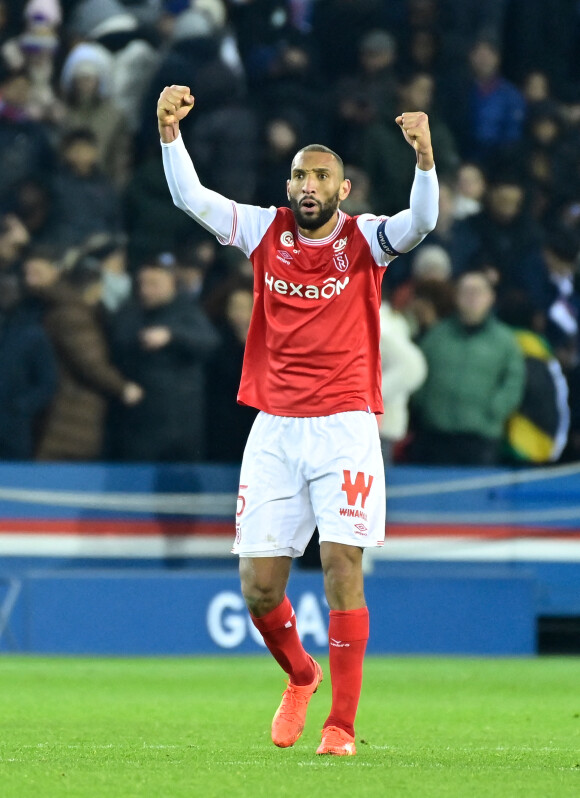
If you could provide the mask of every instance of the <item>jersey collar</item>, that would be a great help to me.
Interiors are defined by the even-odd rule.
[[[322,239],[311,239],[304,236],[297,229],[298,239],[301,244],[312,246],[322,246],[329,243],[338,236],[346,220],[346,214],[339,209],[338,212],[338,219],[335,227],[331,234]]]

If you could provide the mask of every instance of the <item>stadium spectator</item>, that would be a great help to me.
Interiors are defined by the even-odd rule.
[[[28,253],[24,263],[24,278],[28,290],[40,303],[43,310],[43,324],[52,343],[58,361],[59,381],[57,392],[44,420],[36,453],[37,459],[42,461],[93,460],[102,455],[105,418],[108,402],[115,397],[131,407],[141,402],[143,391],[137,384],[126,379],[110,362],[104,331],[98,317],[98,303],[100,299],[101,272],[82,262],[65,272],[61,254],[53,248],[40,247]]]
[[[320,52],[321,67],[327,79],[333,81],[351,73],[360,55],[360,42],[369,34],[378,29],[387,29],[390,21],[390,4],[380,0],[318,0],[312,4],[311,25],[311,36]]]
[[[342,202],[341,207],[346,213],[352,216],[373,212],[373,208],[370,196],[371,184],[371,179],[364,169],[351,164],[345,164],[345,177],[350,180],[351,186],[351,190],[349,196]]]
[[[32,118],[42,120],[50,124],[58,124],[62,114],[62,108],[54,88],[54,77],[59,45],[59,30],[62,18],[61,7],[58,0],[30,0],[26,4],[23,15],[24,29],[14,42],[12,69],[24,69],[30,81],[30,89],[27,99],[29,112]]]
[[[563,149],[567,142],[568,132],[559,106],[555,103],[549,101],[542,103],[537,103],[528,110],[525,127],[525,137],[517,157],[519,162],[519,171],[527,187],[530,212],[534,219],[544,224],[548,224],[553,211],[553,207],[559,192],[558,186],[562,177],[561,173]]]
[[[546,73],[540,70],[532,69],[523,76],[521,90],[528,109],[532,108],[538,103],[543,103],[552,100],[550,82]]]
[[[460,81],[456,91],[449,93],[446,114],[463,157],[488,165],[501,156],[522,139],[525,111],[525,102],[517,87],[501,75],[501,52],[496,41],[489,37],[482,37],[470,48],[469,61],[473,76],[471,80]]]
[[[29,101],[31,86],[30,79],[24,70],[12,72],[3,71],[0,64],[0,208],[5,208],[10,201],[12,190],[15,184],[26,178],[50,175],[55,164],[55,154],[45,125],[31,116],[29,109]]]
[[[58,216],[58,241],[62,247],[79,246],[91,235],[97,233],[115,235],[122,231],[120,199],[118,193],[111,182],[101,171],[98,165],[99,153],[96,137],[92,131],[81,129],[64,134],[61,144],[62,165],[53,182],[54,199]]]
[[[14,214],[8,214],[4,215],[0,215],[0,272],[7,272],[17,265],[25,248],[30,242],[29,232],[18,216]]]
[[[59,225],[58,212],[54,200],[51,182],[47,178],[31,176],[15,184],[8,204],[12,215],[19,220],[26,233],[26,242],[33,246],[57,242]]]
[[[516,340],[524,356],[526,369],[524,394],[519,407],[508,419],[503,450],[503,459],[512,462],[547,463],[559,460],[567,442],[570,424],[570,409],[568,403],[568,385],[561,366],[546,339],[534,332],[535,318],[534,308],[524,291],[515,289],[505,296],[497,311],[499,318],[513,329]]]
[[[538,293],[542,278],[541,271],[532,267],[533,256],[540,245],[541,234],[527,207],[525,187],[517,175],[499,173],[491,179],[484,199],[484,207],[482,211],[457,222],[453,227],[450,250],[455,274],[458,275],[471,268],[481,268],[482,264],[491,264],[495,269],[498,296],[514,287],[524,286],[535,301],[539,302]]]
[[[314,140],[327,139],[328,133],[330,108],[329,99],[323,89],[322,74],[316,48],[311,45],[307,46],[306,40],[302,37],[297,41],[293,39],[280,41],[276,49],[274,58],[266,74],[262,75],[252,88],[250,99],[260,117],[267,119],[273,116],[290,117],[298,127],[306,140]]]
[[[113,313],[128,300],[132,290],[132,282],[127,270],[127,241],[125,235],[112,236],[105,234],[96,234],[91,236],[78,248],[77,257],[86,264],[90,264],[101,273],[101,294],[100,301],[106,313]]]
[[[98,149],[98,161],[99,167],[117,188],[123,187],[129,179],[131,136],[124,114],[110,99],[113,68],[113,55],[102,45],[84,41],[73,48],[64,63],[60,78],[61,95],[64,102],[63,115],[60,125],[62,132],[68,132],[78,129],[89,129],[94,134]]]
[[[272,203],[279,205],[287,204],[286,181],[288,174],[288,164],[293,154],[303,142],[304,138],[300,123],[300,118],[292,114],[286,113],[282,115],[275,115],[267,119],[264,124],[264,141],[258,167],[258,173],[255,197],[256,204],[265,205]]]
[[[102,46],[108,51],[112,59],[111,100],[123,114],[132,133],[138,130],[142,104],[148,85],[161,57],[162,45],[153,25],[146,21],[147,9],[143,6],[147,5],[156,17],[160,12],[155,3],[124,3],[119,0],[81,0],[72,7],[67,15],[65,27],[68,39],[73,42],[89,41]]]
[[[380,342],[382,378],[381,388],[383,397],[384,413],[378,417],[382,452],[385,465],[390,465],[395,458],[396,446],[406,438],[408,430],[408,404],[411,394],[419,388],[425,380],[427,372],[426,360],[421,350],[411,339],[409,326],[404,316],[394,310],[384,298],[380,310],[380,323],[381,327]]]
[[[580,237],[573,231],[561,227],[549,230],[533,264],[534,271],[539,275],[539,294],[527,293],[533,301],[539,299],[535,306],[539,305],[544,314],[545,322],[539,331],[544,333],[559,360],[566,369],[573,367],[580,355],[580,293],[577,286],[577,266],[580,255]]]
[[[392,119],[378,120],[368,126],[362,140],[361,163],[366,172],[372,176],[372,190],[371,199],[373,207],[388,215],[392,214],[402,207],[407,198],[409,184],[413,177],[413,163],[409,165],[405,150],[406,144],[397,130],[393,130]],[[406,75],[397,85],[398,108],[420,108],[429,114],[430,126],[434,147],[438,154],[437,164],[438,174],[443,179],[452,177],[459,164],[459,159],[451,132],[433,109],[433,94],[435,86],[433,77],[425,72]]]
[[[0,460],[31,460],[34,452],[34,438],[40,415],[48,406],[57,389],[57,366],[53,350],[47,335],[38,320],[21,305],[21,289],[18,275],[13,272],[0,272]]]
[[[465,2],[461,0],[438,0],[432,4],[440,7],[439,25],[442,31],[446,56],[453,59],[455,66],[460,68],[465,62],[468,57],[470,48],[473,43],[485,37],[490,38],[499,49],[503,51],[503,37],[509,5],[513,0],[487,0],[483,3]],[[415,5],[420,5],[422,0],[416,0]]]
[[[181,13],[176,22],[169,47],[154,74],[145,95],[141,117],[140,139],[144,152],[149,153],[152,147],[157,148],[158,142],[155,127],[150,124],[149,110],[157,101],[161,86],[173,84],[176,75],[185,76],[196,93],[198,114],[195,124],[186,133],[188,146],[195,153],[201,175],[211,175],[217,189],[242,202],[251,202],[254,196],[256,181],[258,126],[256,117],[247,100],[244,76],[237,63],[232,63],[222,49],[224,30],[215,19],[194,8]],[[158,246],[152,251],[160,251]]]
[[[114,456],[118,459],[137,462],[191,462],[203,460],[206,453],[205,365],[219,344],[218,336],[201,307],[189,297],[178,293],[175,258],[168,252],[142,262],[136,278],[137,296],[118,310],[111,323],[111,340],[115,361],[120,369],[144,389],[145,395],[139,406],[128,410],[119,406],[113,414],[111,436]]]
[[[456,174],[454,187],[455,189],[453,214],[455,219],[463,219],[478,213],[482,210],[482,204],[486,189],[486,178],[481,168],[476,164],[468,162],[463,162],[458,168]]]
[[[360,42],[356,67],[351,74],[340,79],[336,85],[334,107],[336,108],[331,135],[335,148],[341,152],[345,161],[359,163],[361,149],[368,126],[382,120],[391,125],[398,112],[397,106],[395,65],[397,58],[397,46],[395,38],[388,31],[376,29],[364,35]]]
[[[541,70],[561,95],[570,97],[577,92],[577,39],[580,22],[580,14],[577,3],[558,0],[552,5],[541,0],[508,0],[505,33],[506,46],[504,47],[506,68],[514,80],[519,82],[531,70]]]
[[[411,281],[398,292],[398,306],[405,315],[414,340],[419,341],[431,327],[439,321],[452,315],[455,310],[455,289],[451,281],[452,273],[451,261],[447,252],[437,244],[428,244],[418,248],[411,265]]]
[[[207,424],[207,460],[240,464],[249,433],[257,414],[256,409],[236,403],[242,370],[243,359],[253,304],[253,286],[251,278],[234,276],[217,288],[213,295],[208,297],[205,307],[220,336],[220,343],[208,364],[207,377],[207,405],[209,409]]]
[[[223,257],[224,250],[217,243],[214,237],[201,228],[194,228],[190,227],[187,234],[182,241],[176,253],[176,270],[179,292],[195,301],[204,304],[207,299],[227,281],[228,277],[237,273],[236,268],[229,268],[228,259]],[[238,250],[237,255],[242,256]]]
[[[492,316],[494,291],[487,277],[481,272],[466,272],[457,281],[457,314],[435,324],[424,337],[420,344],[427,361],[428,373],[426,381],[412,399],[418,424],[412,450],[413,462],[444,465],[494,465],[499,463],[505,424],[522,399],[524,386],[524,361],[511,329]]]
[[[159,161],[156,142],[154,155],[150,152],[134,170],[122,197],[125,231],[128,236],[128,257],[129,271],[134,272],[145,258],[149,257],[151,252],[162,251],[172,251],[187,237],[190,226],[173,204],[168,192],[162,166]]]

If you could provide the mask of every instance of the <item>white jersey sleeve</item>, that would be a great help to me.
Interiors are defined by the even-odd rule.
[[[267,209],[249,205],[240,205],[202,185],[180,134],[175,141],[170,143],[161,143],[164,170],[174,204],[186,213],[216,237],[221,244],[233,245],[241,249],[248,257],[258,244],[276,215],[276,209],[272,207]]]
[[[391,217],[380,217],[364,214],[358,218],[358,226],[368,242],[375,261],[379,266],[385,266],[398,255],[405,253],[417,246],[436,225],[438,212],[439,187],[435,167],[428,171],[416,169],[410,197],[410,207]]]

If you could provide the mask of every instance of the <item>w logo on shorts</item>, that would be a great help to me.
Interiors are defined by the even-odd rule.
[[[361,498],[361,507],[364,508],[366,500],[370,492],[373,481],[373,476],[369,475],[367,483],[365,480],[365,474],[362,472],[358,472],[353,484],[352,477],[352,473],[347,470],[343,470],[344,481],[342,485],[342,490],[346,492],[348,506],[355,506],[359,495]]]

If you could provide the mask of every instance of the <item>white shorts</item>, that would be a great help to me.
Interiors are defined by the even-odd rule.
[[[382,546],[384,542],[386,505],[385,476],[376,416],[362,411],[353,411],[319,417],[301,418],[274,416],[260,411],[249,435],[242,462],[236,520],[236,537],[233,552],[246,557],[273,556],[301,557],[317,525],[320,540],[362,547]]]

